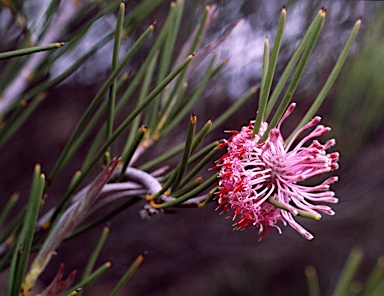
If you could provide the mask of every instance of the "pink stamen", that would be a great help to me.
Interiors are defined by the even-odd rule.
[[[280,131],[281,125],[289,116],[295,108],[295,104],[291,104],[279,122],[276,128],[271,129],[269,136],[265,142],[259,143],[260,138],[267,128],[268,124],[262,123],[259,133],[252,138],[254,120],[250,122],[248,126],[242,128],[240,132],[231,130],[232,135],[227,142],[228,152],[217,161],[216,167],[220,168],[218,198],[219,196],[219,207],[225,212],[230,210],[234,211],[230,218],[235,219],[240,217],[234,225],[234,229],[243,229],[253,226],[258,227],[262,238],[273,226],[280,234],[281,230],[276,224],[280,220],[284,225],[288,224],[308,239],[312,240],[313,236],[292,218],[297,215],[299,209],[320,219],[319,211],[331,215],[335,214],[330,207],[313,203],[336,203],[338,200],[329,185],[339,180],[337,176],[328,178],[320,184],[312,186],[305,186],[297,183],[315,176],[337,169],[339,156],[337,152],[327,154],[326,150],[335,144],[335,139],[328,140],[325,144],[321,144],[316,138],[327,133],[331,129],[321,125],[315,126],[320,122],[321,118],[317,116],[297,131],[287,146]],[[301,139],[297,145],[293,146],[294,142],[302,132],[314,126],[317,127]],[[282,204],[286,210],[278,208],[267,202],[268,198],[273,198]],[[311,141],[308,146],[304,146],[307,141]]]

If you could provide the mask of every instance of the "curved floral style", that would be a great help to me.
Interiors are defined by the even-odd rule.
[[[337,162],[339,157],[337,152],[327,154],[326,150],[335,144],[335,139],[328,140],[325,144],[321,144],[316,138],[327,133],[331,129],[318,124],[321,117],[315,117],[307,124],[298,130],[290,141],[286,144],[280,130],[281,124],[291,113],[295,107],[294,103],[289,107],[276,127],[270,130],[268,138],[265,142],[258,142],[268,126],[267,122],[262,123],[259,132],[252,138],[254,120],[239,131],[228,131],[234,135],[227,140],[228,151],[222,158],[217,161],[217,167],[220,167],[218,196],[219,204],[223,212],[234,210],[231,218],[241,217],[234,225],[235,229],[243,229],[253,225],[257,226],[263,238],[270,228],[275,227],[281,234],[281,229],[277,225],[277,221],[282,221],[284,225],[288,224],[309,240],[314,236],[294,220],[294,216],[302,213],[309,214],[316,219],[321,219],[320,211],[329,215],[334,215],[334,211],[328,206],[316,204],[320,202],[336,203],[338,200],[330,189],[330,184],[337,181],[338,177],[334,176],[315,186],[306,186],[299,183],[314,176],[329,172],[338,168]],[[300,134],[313,126],[317,127],[295,145],[293,144]],[[282,204],[287,210],[276,207],[267,200],[273,199]],[[311,144],[305,148],[304,144],[312,139]]]

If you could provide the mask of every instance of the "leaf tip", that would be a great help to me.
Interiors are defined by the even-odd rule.
[[[41,170],[41,165],[40,164],[36,164],[35,166],[35,170],[36,172],[40,172]]]
[[[322,7],[319,12],[320,16],[325,17],[326,15],[326,7]]]
[[[253,87],[250,89],[251,93],[256,93],[258,91],[258,87]]]
[[[190,120],[192,124],[196,124],[197,118],[197,117],[194,111],[193,110],[190,118]]]

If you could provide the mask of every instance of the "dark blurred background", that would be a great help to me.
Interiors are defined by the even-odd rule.
[[[380,227],[384,213],[383,193],[384,185],[384,171],[381,166],[384,161],[383,116],[384,90],[382,86],[384,63],[384,7],[381,1],[265,1],[210,1],[218,7],[218,18],[208,32],[206,42],[212,42],[231,24],[239,19],[243,20],[220,47],[220,57],[231,59],[228,65],[213,81],[194,110],[201,125],[211,117],[215,118],[251,86],[257,86],[260,80],[263,41],[266,35],[273,41],[281,8],[284,2],[287,8],[287,23],[278,65],[275,83],[311,21],[322,6],[327,10],[324,27],[294,99],[299,104],[290,121],[293,127],[298,122],[317,95],[327,78],[356,20],[362,16],[363,24],[341,75],[318,113],[323,117],[323,124],[333,127],[331,134],[337,141],[336,149],[341,153],[340,181],[332,187],[341,201],[333,207],[337,214],[332,217],[324,216],[321,221],[296,219],[315,235],[314,241],[307,241],[289,227],[284,227],[282,236],[272,229],[260,243],[256,228],[240,232],[231,230],[232,221],[215,212],[215,202],[202,209],[188,209],[157,216],[145,222],[139,217],[140,203],[110,221],[110,235],[98,262],[112,261],[113,267],[92,286],[92,292],[85,295],[105,295],[139,253],[148,251],[145,261],[125,288],[123,295],[308,295],[304,270],[307,265],[315,266],[319,275],[322,295],[330,295],[350,251],[355,246],[361,246],[365,253],[364,262],[357,279],[363,281],[379,256],[383,255],[384,233]],[[50,90],[48,96],[14,138],[0,152],[0,198],[5,201],[14,191],[20,192],[22,199],[27,198],[33,166],[40,162],[45,170],[50,170],[87,105],[108,73],[109,57],[104,57],[105,51],[92,58],[71,78]],[[61,262],[65,263],[67,270],[77,269],[81,271],[101,232],[101,226],[84,235],[63,244],[41,279],[43,284],[51,280]],[[75,157],[62,176],[60,183],[54,185],[49,192],[46,209],[50,208],[63,193],[74,171],[78,170],[87,150],[85,144],[84,150]],[[204,9],[206,2],[186,0],[179,45],[184,42]],[[257,97],[245,106],[221,130],[238,129],[255,116]],[[163,20],[167,12],[169,2],[165,1],[148,22]],[[224,137],[224,132],[217,132],[211,139]],[[141,64],[138,58],[131,67],[137,67]],[[151,153],[163,148],[161,142]],[[103,58],[108,61],[103,69]]]

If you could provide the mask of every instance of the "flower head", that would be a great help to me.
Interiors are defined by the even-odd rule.
[[[232,216],[233,220],[240,217],[234,225],[235,229],[243,229],[254,225],[258,227],[263,236],[274,226],[281,234],[281,229],[276,223],[281,220],[284,225],[288,224],[309,240],[314,237],[292,218],[299,214],[303,215],[307,214],[317,219],[321,218],[320,211],[329,215],[335,214],[329,206],[318,204],[320,202],[336,203],[338,200],[330,189],[330,185],[339,179],[335,176],[327,179],[319,185],[313,186],[307,186],[299,183],[314,176],[329,172],[338,168],[339,153],[326,153],[327,149],[335,144],[335,139],[328,140],[325,144],[321,144],[316,138],[328,132],[330,128],[319,125],[320,117],[316,117],[296,132],[290,141],[286,144],[280,130],[281,125],[293,110],[296,104],[291,104],[276,127],[270,130],[267,140],[263,142],[258,142],[268,127],[267,122],[263,122],[258,133],[252,138],[254,120],[239,131],[230,131],[233,135],[227,141],[228,151],[217,163],[217,167],[220,167],[218,196],[219,204],[223,212],[234,210]],[[295,145],[294,144],[300,134],[313,126],[317,126]],[[280,202],[281,208],[273,205],[274,201]],[[304,146],[308,141],[312,141],[308,146]]]

